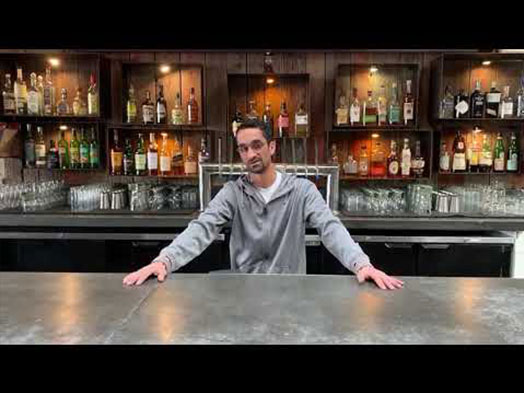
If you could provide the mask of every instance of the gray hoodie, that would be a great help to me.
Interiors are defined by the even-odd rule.
[[[282,173],[282,181],[267,205],[246,174],[236,180],[227,182],[197,219],[191,221],[188,226],[171,244],[164,248],[153,262],[165,261],[168,265],[168,271],[173,272],[183,266],[202,253],[217,237],[226,223],[232,222],[230,245],[231,267],[233,271],[243,273],[289,273],[306,274],[305,225],[316,228],[324,245],[345,267],[354,272],[365,265],[371,265],[368,257],[358,244],[354,242],[340,220],[333,215],[314,183],[306,179]]]

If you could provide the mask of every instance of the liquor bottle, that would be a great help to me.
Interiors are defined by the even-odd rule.
[[[69,167],[69,152],[68,143],[66,139],[65,138],[65,131],[61,131],[61,137],[58,142],[58,158],[59,168],[62,169],[68,169]]]
[[[304,104],[300,104],[299,109],[296,113],[295,116],[295,136],[298,137],[308,137],[309,133],[309,129],[308,114],[305,110],[304,108]]]
[[[508,149],[507,171],[510,172],[518,172],[519,162],[519,149],[516,138],[515,133],[511,133],[510,143]]]
[[[486,95],[486,109],[485,113],[487,118],[495,118],[499,117],[499,110],[501,99],[501,93],[496,87],[496,81],[493,81],[492,84],[491,89]]]
[[[132,147],[131,142],[129,138],[125,138],[125,143],[123,157],[123,174],[126,176],[132,176],[134,172],[134,156]]]
[[[199,164],[205,163],[209,162],[210,158],[210,154],[209,150],[207,146],[207,141],[205,137],[201,137],[201,145],[200,150],[198,154],[198,160]]]
[[[358,172],[358,165],[357,161],[353,158],[353,154],[349,153],[346,161],[343,167],[344,173],[348,175],[356,175]]]
[[[257,112],[256,109],[256,102],[254,101],[249,101],[249,108],[248,112],[246,116],[248,120],[258,120],[259,117]]]
[[[385,153],[382,147],[382,143],[380,141],[376,141],[373,148],[371,158],[371,177],[386,177],[386,160]]]
[[[490,142],[487,134],[483,134],[483,140],[481,156],[479,162],[479,169],[481,173],[487,173],[491,171],[493,163],[493,156]]]
[[[98,103],[99,105],[98,95],[98,91],[96,82],[96,78],[94,73],[93,72],[90,76],[90,84],[88,90],[88,107],[87,109],[88,115],[97,115],[99,114],[99,110]]]
[[[242,115],[235,103],[235,112],[232,121],[232,129],[233,135],[235,138],[238,127],[242,124]],[[273,127],[273,117],[271,116],[271,127]],[[267,109],[267,104],[266,107]],[[268,114],[271,115],[270,113]]]
[[[524,117],[524,76],[521,80],[521,86],[517,93],[516,100],[516,116],[520,118]]]
[[[378,126],[379,125],[386,125],[387,123],[387,104],[385,92],[385,86],[381,84],[379,95],[377,101]]]
[[[502,99],[500,114],[501,118],[510,118],[514,116],[514,110],[513,100],[510,95],[510,86],[505,86],[504,89],[504,96]]]
[[[5,114],[16,114],[16,108],[14,92],[11,81],[11,74],[5,74],[5,81],[4,88],[2,93],[3,97],[3,106]]]
[[[447,150],[447,145],[444,141],[441,146],[440,154],[439,165],[440,172],[447,173],[450,171],[450,158],[449,154]]]
[[[400,124],[400,105],[398,99],[397,84],[393,82],[392,87],[392,93],[388,112],[389,124],[391,125],[396,124]]]
[[[168,146],[168,135],[167,133],[163,133],[161,134],[162,138],[162,145],[160,153],[160,172],[161,176],[169,176],[171,172],[171,157],[169,153]]]
[[[127,123],[136,123],[137,121],[137,104],[135,96],[135,92],[132,83],[129,88],[129,96],[127,101],[126,110],[126,117]]]
[[[267,136],[273,137],[274,129],[274,120],[271,111],[270,103],[266,103],[264,112],[262,116],[262,120],[265,126]],[[233,135],[236,135],[236,131],[241,123],[241,117],[240,113],[236,109],[232,124],[233,130]]]
[[[465,89],[460,89],[458,93],[454,98],[455,119],[456,118],[465,118],[469,117],[469,99],[464,90]]]
[[[373,97],[372,92],[370,89],[368,92],[368,97],[366,101],[364,101],[363,106],[363,125],[376,124],[377,122],[377,103],[375,99]]]
[[[47,168],[50,169],[56,169],[59,167],[58,164],[59,159],[58,154],[58,149],[56,148],[55,141],[50,139],[49,150],[47,154]]]
[[[157,124],[167,124],[167,103],[164,97],[163,86],[164,85],[159,85],[159,90],[157,99],[156,104],[156,120]]]
[[[73,115],[78,116],[84,115],[86,114],[85,109],[85,104],[82,98],[82,90],[79,86],[77,89],[75,97],[73,101],[72,109],[73,111]]]
[[[352,126],[356,124],[359,124],[361,120],[361,106],[357,96],[357,89],[353,87],[353,99],[350,106],[350,125]]]
[[[506,166],[505,157],[505,149],[502,136],[500,132],[499,132],[497,136],[494,151],[494,155],[493,172],[504,172]]]
[[[331,165],[339,165],[338,152],[337,146],[335,142],[331,145],[330,154],[330,161],[329,161]]]
[[[404,125],[411,125],[414,120],[414,99],[412,95],[411,88],[412,81],[407,79],[406,84],[406,93],[404,99],[403,107],[403,111]]]
[[[391,178],[395,178],[398,177],[400,168],[398,155],[397,154],[397,146],[396,141],[392,140],[391,139],[390,152],[390,153],[387,160],[387,167],[388,169],[387,176]]]
[[[457,132],[453,144],[453,155],[452,172],[466,172],[466,145],[464,139],[459,129]]]
[[[179,140],[178,136],[175,136],[174,142],[172,166],[174,175],[183,175],[184,173],[184,159],[182,147],[182,143]]]
[[[30,73],[30,86],[29,90],[27,94],[27,102],[28,114],[31,115],[36,116],[40,114],[39,101],[39,92],[38,94],[36,75],[35,73]]]
[[[80,167],[80,143],[78,139],[77,138],[77,132],[75,128],[73,128],[72,133],[69,152],[70,152],[70,168],[73,169],[79,169]]]
[[[62,87],[61,92],[61,99],[58,104],[57,107],[57,115],[60,116],[65,116],[70,114],[70,108],[67,101],[67,89]]]
[[[51,67],[47,66],[46,69],[46,73],[44,89],[44,115],[51,116],[55,114],[55,109],[56,97],[55,88],[52,81],[51,71]]]
[[[91,128],[91,134],[89,148],[89,161],[91,169],[95,169],[99,168],[100,164],[99,151],[99,146],[98,139],[95,135],[95,131],[94,128]]]
[[[137,145],[136,147],[134,156],[135,166],[135,174],[138,176],[142,176],[146,174],[147,166],[146,160],[147,160],[146,156],[145,147],[144,148],[145,143],[143,138],[143,134],[139,132],[138,137]]]
[[[37,168],[45,168],[46,166],[47,161],[46,154],[46,149],[43,132],[43,127],[39,126],[37,128],[37,135],[35,143],[35,147],[36,165]]]
[[[190,90],[190,95],[187,107],[187,111],[188,115],[187,117],[189,125],[190,124],[197,124],[199,123],[198,112],[199,112],[198,108],[198,104],[195,97],[195,89],[192,87]]]
[[[408,138],[404,138],[404,146],[402,151],[401,162],[401,176],[405,178],[410,177],[411,171],[411,151],[409,145],[409,140]]]
[[[337,126],[346,125],[348,124],[348,115],[349,113],[348,108],[344,94],[341,94],[339,98],[339,103],[338,107],[335,112],[336,112],[336,122]]]
[[[158,149],[156,141],[156,135],[152,131],[149,135],[150,136],[149,140],[149,144],[147,154],[147,163],[149,176],[158,176]]]
[[[146,90],[146,97],[142,105],[142,109],[143,121],[144,124],[154,124],[155,116],[154,117],[155,109],[154,105],[151,99],[150,92]]]
[[[367,147],[364,143],[362,146],[361,144],[361,149],[359,159],[358,173],[360,177],[361,176],[365,177],[369,175],[369,158],[367,152]]]
[[[90,167],[89,158],[90,149],[89,148],[89,142],[87,138],[86,133],[84,128],[81,128],[81,132],[80,137],[81,137],[80,146],[80,167],[83,169],[87,169]]]
[[[421,145],[419,140],[417,140],[416,143],[415,152],[415,156],[412,162],[412,164],[413,172],[414,176],[419,178],[423,176],[424,172],[425,162],[424,158],[421,153]]]
[[[37,89],[38,93],[39,109],[39,115],[43,115],[44,113],[44,88],[43,79],[42,75],[38,75],[37,78]]]
[[[454,102],[454,98],[449,85],[447,85],[445,89],[445,93],[443,99],[441,100],[439,117],[442,119],[449,119],[454,118],[455,111],[454,106],[455,106]]]
[[[26,139],[24,143],[25,161],[25,166],[28,168],[34,168],[36,165],[35,141],[32,134],[32,128],[31,124],[27,124],[27,132]]]
[[[473,132],[472,137],[470,158],[469,161],[469,171],[473,173],[478,173],[479,169],[480,149],[479,148],[476,134],[477,133]]]
[[[190,142],[188,145],[188,149],[187,158],[185,162],[184,163],[184,171],[186,175],[192,175],[197,173],[197,158],[195,157],[195,153],[191,144]]]
[[[113,145],[111,149],[111,175],[121,175],[122,173],[123,159],[123,155],[122,148],[120,147],[118,135],[118,132],[115,128],[114,132]]]
[[[181,93],[177,92],[174,107],[171,112],[171,114],[172,124],[177,125],[185,124],[184,123],[184,118],[181,101],[180,94]]]
[[[17,78],[14,84],[14,94],[15,98],[16,114],[20,115],[27,113],[27,87],[25,82],[23,79],[22,68],[17,66]],[[45,163],[44,166],[45,168]]]
[[[278,137],[280,138],[289,136],[289,116],[286,107],[286,102],[282,101],[280,109],[280,112],[277,121]]]
[[[476,118],[483,118],[484,116],[486,98],[484,93],[481,92],[481,81],[476,79],[475,89],[471,95],[470,102],[470,107],[471,117]]]

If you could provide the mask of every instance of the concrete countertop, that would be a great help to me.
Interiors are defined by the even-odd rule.
[[[405,288],[395,291],[381,291],[370,282],[360,285],[350,276],[254,275],[230,274],[174,274],[163,284],[151,279],[141,287],[125,287],[121,284],[124,274],[0,273],[0,344],[11,344],[261,344],[509,344],[524,344],[524,280],[496,278],[404,278]]]

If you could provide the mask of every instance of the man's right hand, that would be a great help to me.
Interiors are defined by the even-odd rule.
[[[167,275],[167,271],[165,263],[154,262],[126,276],[123,280],[123,285],[141,285],[146,279],[152,275],[156,276],[159,282],[163,282]]]

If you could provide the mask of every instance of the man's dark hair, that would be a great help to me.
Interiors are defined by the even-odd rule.
[[[245,119],[237,129],[236,135],[240,131],[244,129],[251,128],[256,128],[261,130],[267,142],[271,141],[272,137],[270,130],[267,129],[265,123],[259,120],[255,119]]]

